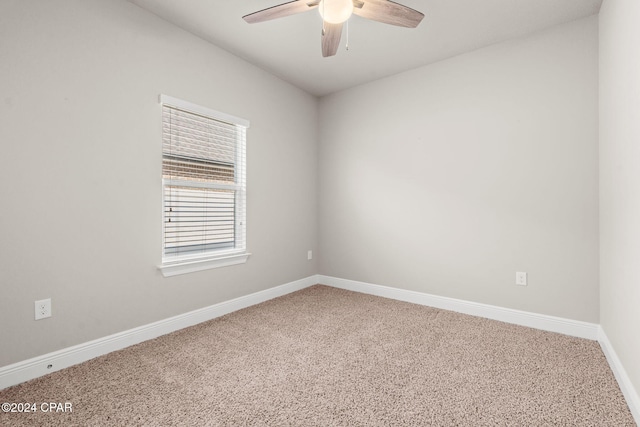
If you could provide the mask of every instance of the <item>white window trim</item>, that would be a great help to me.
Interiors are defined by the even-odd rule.
[[[174,260],[162,264],[158,266],[164,277],[168,277],[216,268],[246,263],[247,259],[251,254],[244,251],[243,252],[226,254],[217,254],[214,256],[206,258],[199,257],[190,259]]]
[[[245,249],[239,251],[235,250],[203,255],[202,254],[180,257],[173,257],[170,259],[163,258],[161,264],[157,266],[164,277],[168,277],[200,271],[245,263],[251,254]],[[200,106],[186,101],[161,94],[159,100],[161,105],[167,105],[213,118],[218,120],[243,126],[248,129],[251,123],[247,120]],[[237,189],[236,185],[217,185],[230,189]]]
[[[248,120],[234,116],[204,107],[186,101],[161,94],[159,100],[161,105],[167,105],[205,116],[228,123],[240,125],[248,129],[250,127],[250,123]]]

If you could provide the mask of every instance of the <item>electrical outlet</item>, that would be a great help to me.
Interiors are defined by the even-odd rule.
[[[312,260],[313,257],[312,250],[309,250],[308,253],[308,260]]]
[[[52,316],[51,299],[48,299],[35,301],[35,320],[38,320],[50,317]]]
[[[525,272],[516,272],[516,285],[523,286],[527,286],[527,273]]]

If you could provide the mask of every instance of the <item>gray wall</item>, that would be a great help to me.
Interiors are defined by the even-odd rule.
[[[0,367],[15,362],[316,274],[316,261],[307,261],[307,249],[316,249],[317,99],[125,1],[15,1],[0,2],[0,194],[2,198],[0,213]],[[252,254],[246,264],[164,279],[156,267],[161,257],[161,177],[160,92],[252,121],[248,134],[248,249]],[[35,322],[33,301],[51,297],[53,302],[53,318]]]
[[[323,98],[320,103],[319,180],[320,270],[322,274],[590,322],[598,322],[598,17],[589,17],[524,38],[502,43]],[[529,287],[515,286],[515,271],[529,273]]]
[[[600,300],[601,324],[624,367],[637,393],[640,389],[640,336],[637,329],[640,324],[640,90],[640,58],[638,54],[640,43],[640,3],[636,0],[604,0],[599,16],[600,32],[600,267]]]

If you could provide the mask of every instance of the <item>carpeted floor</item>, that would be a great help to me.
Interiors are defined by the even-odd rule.
[[[236,425],[349,426],[411,425],[424,426],[635,426],[633,418],[597,342],[532,329],[431,308],[317,285],[90,361],[11,388],[0,391],[0,402],[71,402],[73,412],[0,413],[0,426],[64,425],[95,426],[137,425],[162,426],[232,426]]]

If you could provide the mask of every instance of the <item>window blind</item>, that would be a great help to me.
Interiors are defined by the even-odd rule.
[[[245,166],[246,126],[229,120],[229,116],[199,107],[190,108],[186,102],[164,97],[162,108],[163,161],[162,165],[163,181],[163,260],[224,254],[246,250],[245,197]]]

